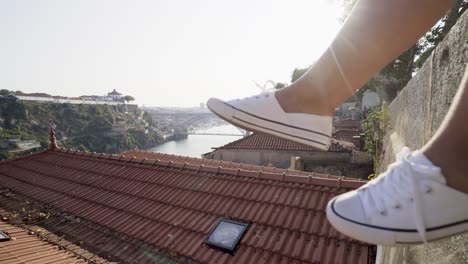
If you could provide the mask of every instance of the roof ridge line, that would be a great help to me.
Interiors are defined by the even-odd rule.
[[[221,149],[226,146],[229,145],[233,144],[239,141],[248,139],[248,138],[252,137],[257,134],[258,134],[258,132],[255,132],[251,133],[251,134],[238,139],[230,142],[219,147],[214,147],[211,149]],[[261,132],[260,134],[262,134]]]
[[[252,170],[252,166],[257,166],[252,164],[250,170],[247,168],[228,168],[220,166],[209,166],[202,164],[197,164],[186,162],[182,162],[164,161],[159,159],[153,160],[145,158],[141,159],[137,159],[135,156],[129,157],[124,155],[110,154],[64,149],[58,148],[53,150],[69,154],[82,156],[91,157],[130,163],[151,165],[169,168],[184,169],[199,172],[205,172],[219,174],[225,174],[235,176],[247,177],[260,179],[294,183],[299,183],[311,185],[318,185],[342,188],[358,188],[367,182],[359,179],[354,180],[342,176],[338,178],[329,178],[330,175],[320,174],[325,177],[314,177],[315,173],[306,173],[310,175],[301,175],[302,171],[286,170],[281,173],[263,171],[262,169],[256,170]]]
[[[43,153],[44,153],[56,150],[54,149],[47,148],[45,149],[27,154],[8,159],[0,160],[0,164],[7,163],[8,163],[22,159],[37,155]]]

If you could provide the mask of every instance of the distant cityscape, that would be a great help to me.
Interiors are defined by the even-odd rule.
[[[26,93],[18,91],[3,95],[2,94],[0,98],[18,100],[29,101],[46,102],[59,103],[82,104],[103,104],[114,105],[125,104],[135,100],[132,96],[128,95],[124,95],[116,91],[116,89],[114,89],[106,95],[84,95],[76,97],[58,96],[54,96],[49,94],[43,93]]]

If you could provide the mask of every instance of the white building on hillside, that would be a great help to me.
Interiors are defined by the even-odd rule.
[[[122,94],[117,92],[116,89],[112,89],[114,90],[106,95],[109,95],[107,96],[113,99],[111,100],[118,101],[122,101],[123,99],[123,98]]]
[[[366,109],[370,107],[375,106],[380,104],[380,99],[377,93],[372,91],[367,90],[367,91],[364,92],[362,100],[362,109]]]

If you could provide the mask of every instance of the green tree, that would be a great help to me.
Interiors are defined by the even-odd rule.
[[[447,35],[450,30],[456,23],[459,18],[468,8],[468,0],[457,0],[452,8],[431,30],[426,33],[424,37],[420,39],[416,45],[418,45],[417,54],[416,52],[415,69],[420,68],[425,61],[427,59],[438,44]]]
[[[307,72],[308,68],[308,67],[306,68],[295,68],[292,73],[291,78],[291,82],[295,82],[298,79],[304,74]]]
[[[7,95],[11,93],[9,90],[5,89],[1,89],[0,91],[0,95],[4,95],[3,96]]]
[[[16,120],[25,120],[27,116],[27,112],[26,108],[24,104],[20,102],[10,100],[6,100],[6,102],[2,102],[2,104],[0,104],[0,115],[3,117],[4,121],[4,128],[9,129],[13,128],[13,121]]]
[[[41,142],[40,140],[40,144],[41,148],[46,149],[48,148],[50,143],[47,141],[42,140]]]
[[[377,173],[378,170],[379,162],[383,144],[383,139],[385,135],[389,121],[389,115],[388,110],[386,105],[372,107],[366,118],[363,122],[363,127],[365,134],[365,148],[368,153],[373,157],[374,161],[374,169]]]
[[[136,100],[135,99],[135,98],[129,95],[125,95],[127,96],[124,96],[124,100],[128,102]]]
[[[274,88],[277,90],[281,89],[287,86],[287,85],[288,84],[279,82],[277,83],[276,84]]]
[[[394,99],[400,90],[404,88],[413,75],[424,63],[438,44],[440,43],[454,25],[458,19],[468,7],[468,0],[457,0],[452,9],[430,30],[416,43],[396,59],[383,68],[377,75],[366,84],[367,87],[378,92],[380,96],[390,102]]]
[[[89,149],[85,146],[82,144],[80,144],[77,148],[77,150],[84,151],[89,151]]]
[[[0,152],[0,160],[10,159],[11,158],[15,157],[15,154],[6,152]]]

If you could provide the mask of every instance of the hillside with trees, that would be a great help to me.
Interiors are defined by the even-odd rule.
[[[98,152],[117,153],[134,148],[146,148],[158,145],[162,140],[161,135],[154,129],[151,117],[140,110],[133,113],[126,113],[123,105],[116,106],[102,105],[85,105],[44,103],[36,102],[26,102],[10,99],[0,99],[0,140],[7,143],[2,146],[0,158],[9,158],[22,152],[12,153],[11,149],[15,147],[16,141],[21,142],[27,141],[36,142],[40,145],[39,149],[47,147],[49,140],[49,129],[51,125],[55,128],[57,140],[60,147]]]

